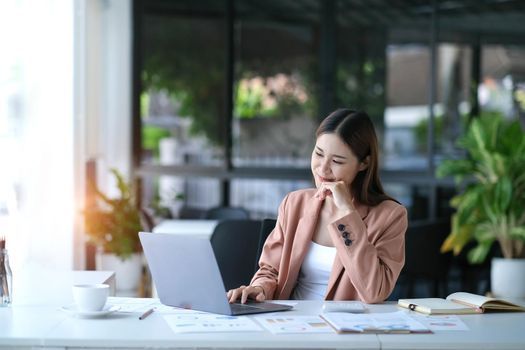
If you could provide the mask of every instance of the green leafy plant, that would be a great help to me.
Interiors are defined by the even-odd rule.
[[[161,139],[165,138],[170,136],[170,132],[168,130],[158,127],[154,126],[144,125],[142,128],[142,146],[143,150],[147,150],[152,152],[153,156],[157,159],[159,158],[159,144]]]
[[[96,197],[96,204],[85,209],[84,212],[85,226],[89,241],[103,248],[104,252],[109,253],[113,253],[123,259],[130,257],[133,253],[141,251],[141,247],[138,234],[144,227],[143,222],[145,213],[138,208],[131,184],[124,181],[123,176],[115,169],[111,169],[111,173],[115,176],[120,194],[119,198],[110,198],[103,193],[93,183],[87,184]]]
[[[520,258],[525,256],[525,133],[517,121],[507,121],[501,116],[485,116],[473,120],[465,134],[458,140],[457,145],[468,153],[466,159],[454,159],[446,160],[436,169],[439,177],[454,176],[461,192],[451,199],[451,205],[457,210],[452,217],[451,232],[442,246],[442,252],[453,251],[457,256],[468,242],[474,241],[478,244],[468,252],[467,258],[472,263],[480,263],[485,260],[494,242],[498,241],[504,258]]]

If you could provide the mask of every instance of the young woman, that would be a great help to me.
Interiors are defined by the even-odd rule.
[[[327,117],[320,125],[316,133],[316,142],[311,158],[311,168],[316,188],[296,191],[288,194],[279,207],[277,225],[265,243],[259,263],[259,268],[249,285],[230,290],[227,294],[231,303],[239,299],[244,303],[249,298],[259,301],[270,299],[360,300],[367,303],[382,302],[389,296],[404,264],[404,236],[407,226],[407,213],[404,207],[384,193],[378,174],[378,144],[373,124],[366,113],[347,109],[338,109]]]

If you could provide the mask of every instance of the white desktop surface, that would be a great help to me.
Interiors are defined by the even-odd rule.
[[[460,316],[470,329],[469,331],[437,331],[433,334],[405,334],[385,335],[363,334],[272,334],[265,330],[257,332],[204,333],[177,334],[173,332],[163,318],[163,314],[155,312],[144,320],[138,320],[138,314],[115,313],[101,319],[83,319],[71,317],[60,311],[58,306],[48,306],[15,305],[10,308],[0,308],[0,348],[4,349],[41,348],[66,349],[83,347],[104,349],[117,347],[129,349],[152,348],[165,348],[179,349],[183,348],[278,349],[486,349],[525,349],[525,313],[498,313]],[[317,315],[320,311],[322,302],[310,301],[301,301],[295,306],[295,310],[282,313],[284,315]],[[394,304],[370,305],[371,312],[385,312],[398,310]]]
[[[432,334],[377,334],[382,349],[437,349],[474,349],[478,350],[501,349],[525,349],[525,312],[498,312],[492,313],[461,315],[457,315],[468,327],[469,331],[436,331]],[[389,305],[370,305],[371,311],[384,312],[400,310],[406,310],[398,307],[394,303]],[[411,312],[416,315],[422,315],[418,313]]]
[[[210,238],[215,228],[219,221],[217,220],[196,220],[176,219],[171,220],[165,220],[161,222],[161,223],[154,227],[153,232],[156,233],[183,234],[190,234],[203,237]]]
[[[59,310],[60,306],[72,304],[72,294],[71,285],[85,283],[108,283],[114,292],[115,284],[115,274],[111,271],[69,271],[50,269],[35,265],[29,265],[22,271],[13,271],[13,304],[9,307],[0,307],[0,348],[11,349],[32,349],[42,346],[51,330],[65,320],[65,314]]]
[[[48,307],[13,307],[10,313],[0,309],[0,348],[10,348],[14,346],[27,346],[65,349],[77,347],[98,348],[111,348],[115,347],[129,349],[152,348],[206,348],[239,349],[243,348],[274,349],[290,348],[303,349],[379,349],[379,343],[376,335],[372,334],[361,335],[313,334],[296,334],[274,335],[264,330],[258,332],[200,333],[177,334],[172,331],[160,313],[154,313],[144,320],[138,320],[138,314],[115,313],[101,319],[82,319],[68,316],[56,308]],[[294,310],[282,314],[319,314],[321,302],[301,302]],[[5,331],[12,322],[24,327],[19,327],[15,334],[13,330]],[[33,320],[32,309],[37,317]]]
[[[433,334],[398,334],[392,335],[358,334],[273,334],[263,329],[257,332],[197,333],[175,334],[165,321],[162,313],[156,311],[144,320],[139,320],[137,313],[114,313],[102,318],[92,319],[75,318],[61,311],[59,307],[71,304],[70,285],[74,283],[107,283],[114,279],[113,273],[105,271],[71,271],[60,274],[55,272],[33,276],[30,290],[14,292],[19,298],[11,307],[0,308],[0,349],[66,349],[83,348],[102,349],[117,348],[134,349],[149,348],[172,349],[193,348],[266,349],[477,349],[525,349],[525,313],[494,313],[458,316],[469,326],[470,331],[437,331]],[[298,301],[293,311],[282,312],[282,315],[318,315],[321,310],[322,301]],[[386,312],[399,310],[395,304],[368,305],[371,312]]]

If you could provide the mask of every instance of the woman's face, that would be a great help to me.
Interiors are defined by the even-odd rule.
[[[311,162],[311,168],[317,189],[322,182],[331,182],[342,181],[349,187],[359,171],[366,169],[367,165],[363,162],[360,162],[346,143],[344,143],[338,135],[333,133],[327,133],[319,136],[316,141],[316,144],[312,153]]]

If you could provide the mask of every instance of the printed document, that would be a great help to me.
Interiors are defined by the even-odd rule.
[[[274,334],[293,333],[334,333],[334,330],[323,320],[318,316],[288,316],[281,314],[277,315],[259,316],[255,317],[258,323]]]
[[[229,316],[216,314],[188,312],[179,314],[165,315],[163,316],[170,327],[175,333],[190,333],[229,332],[243,332],[262,331],[261,327],[248,317],[244,316]]]

